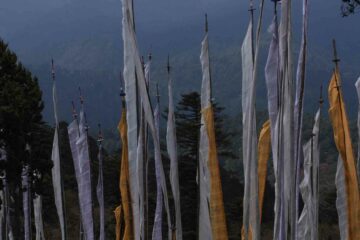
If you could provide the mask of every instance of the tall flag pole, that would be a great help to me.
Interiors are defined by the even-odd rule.
[[[67,129],[68,131],[69,142],[72,155],[75,172],[75,175],[78,187],[79,188],[80,182],[80,168],[79,155],[79,151],[76,145],[77,140],[80,136],[78,117],[75,107],[74,102],[72,102],[72,109],[73,121],[69,124]],[[81,213],[81,206],[80,209],[80,229],[79,233],[80,235],[80,239],[82,240],[83,233]],[[78,189],[78,195],[80,190],[80,189]]]
[[[256,220],[258,205],[257,200],[251,195],[256,193],[258,184],[256,179],[249,179],[252,177],[254,178],[258,175],[254,172],[256,168],[256,147],[257,141],[253,135],[256,135],[256,127],[254,117],[256,118],[254,110],[255,106],[254,96],[255,94],[255,84],[253,81],[254,67],[253,22],[253,15],[254,9],[251,1],[250,9],[251,15],[251,19],[249,23],[247,32],[241,48],[242,60],[242,113],[243,135],[242,139],[243,141],[242,145],[243,153],[244,177],[244,187],[243,210],[243,219],[242,238],[246,240],[252,239],[254,234],[254,239],[258,239],[257,234],[258,224],[253,221]]]
[[[296,201],[295,200],[295,191],[294,187],[295,183],[295,176],[294,141],[294,133],[293,122],[294,116],[293,85],[292,62],[291,31],[292,27],[291,20],[291,0],[281,0],[281,11],[282,15],[279,28],[279,104],[278,115],[275,134],[278,134],[278,139],[275,143],[277,148],[277,158],[278,188],[279,188],[278,192],[280,196],[279,211],[279,222],[275,224],[274,235],[274,239],[295,239],[295,229],[297,217],[295,214]]]
[[[154,219],[154,223],[152,237],[153,240],[161,240],[162,238],[162,226],[163,204],[163,199],[161,181],[161,166],[160,162],[162,160],[157,157],[162,156],[156,151],[160,150],[156,148],[154,149],[155,155],[155,163],[156,183],[157,189],[156,206]],[[154,113],[154,117],[155,123],[156,133],[159,139],[160,133],[160,99],[158,83],[156,85],[156,105]]]
[[[358,181],[360,178],[360,77],[359,77],[355,84],[356,90],[357,90],[358,100],[358,117],[357,121],[358,135],[358,141],[357,148],[358,146],[357,157],[357,167]]]
[[[250,9],[251,17],[247,32],[242,47],[242,69],[243,74],[242,79],[242,109],[243,117],[242,121],[243,125],[243,147],[244,181],[243,223],[242,236],[245,239],[260,239],[260,223],[258,189],[258,167],[257,150],[256,117],[255,101],[258,57],[259,53],[260,35],[262,25],[262,21],[264,1],[261,1],[260,6],[260,13],[256,33],[256,39],[254,39],[254,21],[253,17],[254,13],[253,1],[250,1]]]
[[[97,192],[97,197],[99,205],[100,225],[99,236],[99,240],[104,240],[106,239],[105,230],[105,216],[104,197],[104,193],[103,172],[103,146],[102,148],[103,137],[100,124],[99,125],[99,132],[97,142],[98,140],[98,160],[99,164],[98,171],[98,180],[96,192]]]
[[[348,120],[342,93],[341,88],[341,81],[338,64],[339,60],[337,56],[336,45],[335,40],[333,40],[334,54],[335,69],[328,88],[329,100],[329,114],[333,128],[335,144],[339,152],[339,156],[338,167],[336,177],[337,193],[338,191],[337,201],[337,205],[339,217],[339,224],[341,239],[360,239],[360,231],[359,227],[360,223],[360,203],[358,179],[357,177],[355,159],[353,152]]]
[[[67,240],[66,212],[65,207],[65,199],[63,183],[61,169],[59,139],[59,127],[57,111],[57,97],[56,92],[55,71],[54,62],[52,59],[52,70],[53,90],[52,88],[53,94],[53,103],[55,123],[55,130],[53,142],[52,154],[51,158],[53,163],[52,174],[52,178],[54,190],[55,204],[60,223],[62,240]]]
[[[150,99],[146,83],[145,76],[142,65],[136,41],[136,36],[133,27],[128,23],[132,23],[127,19],[131,19],[132,13],[129,8],[131,0],[123,0],[123,19],[125,19],[123,22],[123,34],[124,42],[129,42],[128,49],[132,52],[130,62],[125,61],[125,65],[135,64],[136,76],[137,76],[136,81],[139,92],[143,106],[144,113],[144,117],[149,127],[153,139],[154,147],[158,149],[155,153],[159,159],[161,159],[160,142],[156,132],[154,117],[150,101]],[[168,230],[168,236],[171,240],[171,218],[169,208],[167,189],[166,184],[164,171],[162,161],[160,161],[161,167],[160,171],[162,191],[163,193],[165,209],[167,214]],[[128,81],[124,73],[125,83]]]
[[[299,200],[300,171],[301,165],[303,164],[304,158],[302,148],[302,136],[303,114],[303,106],[306,75],[306,68],[307,46],[308,18],[308,0],[303,0],[303,18],[302,35],[300,51],[299,56],[296,77],[296,92],[294,110],[294,123],[295,141],[295,145],[294,158],[296,162],[295,169],[295,205],[295,213],[296,221],[298,221],[297,218],[299,215]],[[297,227],[298,225],[296,222],[295,227],[295,236],[298,236],[298,231]]]
[[[35,239],[38,240],[45,240],[44,233],[43,218],[42,214],[43,210],[42,209],[42,196],[39,194],[35,192],[34,194],[33,203],[34,214],[35,230],[36,236],[35,234]],[[39,180],[42,177],[40,172],[36,170],[34,171],[33,172],[34,182]]]
[[[31,191],[31,182],[29,174],[29,170],[30,166],[26,162],[22,170],[22,183],[23,203],[24,223],[24,240],[30,240],[31,238],[31,207],[30,203]]]
[[[144,133],[144,155],[145,175],[145,179],[143,184],[144,188],[144,216],[143,214],[144,222],[144,239],[148,239],[149,218],[148,214],[149,210],[148,191],[148,176],[149,156],[148,152],[149,148],[148,144],[149,142],[149,131],[148,126],[145,122],[145,119],[142,120],[145,124],[145,128],[143,129]],[[151,77],[151,69],[152,55],[151,52],[148,56],[148,61],[145,65],[144,72],[145,70],[145,77],[147,85],[148,90],[150,89]]]
[[[84,234],[85,239],[94,239],[93,207],[92,199],[91,168],[89,151],[88,138],[88,126],[84,109],[84,101],[80,90],[80,97],[81,107],[79,117],[79,136],[76,141],[76,146],[78,150],[79,177],[78,187],[79,193],[79,200],[81,213],[82,223]]]
[[[168,105],[167,131],[166,138],[167,146],[167,150],[170,160],[170,181],[174,200],[175,212],[175,224],[174,226],[175,230],[175,234],[176,240],[182,240],[182,230],[181,213],[180,200],[179,177],[178,167],[177,148],[176,128],[174,108],[173,89],[172,84],[173,80],[172,80],[170,72],[171,70],[169,56],[168,57],[167,69],[168,77],[168,96],[169,100]]]
[[[3,170],[1,176],[3,187],[3,198],[4,214],[5,236],[5,240],[10,239],[8,240],[13,240],[14,238],[12,228],[10,213],[9,200],[10,202],[9,195],[9,191],[7,179],[7,175],[6,170]],[[0,139],[0,161],[4,161],[6,164],[7,160],[6,144]],[[4,129],[0,129],[1,132]]]
[[[304,204],[303,211],[302,209],[301,215],[298,221],[297,236],[298,240],[318,240],[318,203],[319,197],[318,192],[319,186],[318,175],[319,171],[320,155],[320,149],[319,140],[320,126],[322,99],[322,95],[320,98],[320,106],[315,116],[314,126],[312,132],[310,140],[303,146],[304,160],[304,177],[300,185],[300,189]]]
[[[219,164],[217,156],[214,121],[214,116],[212,102],[210,69],[208,31],[207,15],[205,15],[205,36],[202,42],[200,60],[202,68],[201,104],[201,119],[200,138],[199,161],[199,182],[200,192],[199,227],[199,239],[212,239],[217,240],[224,239],[228,239],[224,207],[221,181]]]
[[[116,239],[118,240],[122,239],[126,240],[130,240],[135,239],[134,234],[132,206],[130,185],[129,166],[128,137],[127,133],[128,133],[126,101],[125,100],[125,92],[121,89],[122,110],[121,119],[119,123],[118,128],[121,137],[122,143],[122,150],[121,163],[119,185],[121,197],[121,205],[115,209],[115,214],[117,223],[116,226]],[[121,232],[122,226],[124,225],[122,234]],[[122,217],[124,220],[124,224],[122,224]],[[123,236],[123,238],[120,237]]]
[[[141,107],[139,113],[139,117],[140,121],[138,140],[136,165],[137,163],[137,173],[136,173],[138,177],[137,181],[137,185],[139,192],[139,206],[140,236],[141,239],[147,239],[148,230],[148,190],[147,186],[148,180],[148,127],[145,120],[144,116],[144,112],[142,106],[141,100],[140,98]],[[147,89],[149,89],[150,80],[151,58],[152,58],[150,53],[148,62],[145,65],[143,57],[141,58],[146,81]]]
[[[139,121],[138,110],[137,79],[140,77],[136,75],[135,58],[135,54],[131,36],[135,31],[135,27],[133,7],[133,0],[122,0],[122,30],[124,50],[124,64],[123,75],[124,79],[126,96],[125,97],[126,103],[127,131],[128,150],[129,172],[129,180],[132,203],[131,204],[134,233],[134,240],[140,240],[140,216],[139,195],[137,169],[137,156],[138,134],[139,134],[138,127],[138,119]],[[142,71],[142,66],[140,66],[140,67]]]
[[[273,20],[269,28],[269,31],[272,35],[272,37],[269,49],[268,56],[265,68],[265,76],[267,89],[268,105],[269,121],[270,119],[271,145],[272,155],[275,179],[275,190],[274,223],[274,239],[278,240],[280,225],[280,205],[281,201],[280,180],[280,173],[278,170],[278,154],[279,138],[278,129],[276,129],[277,124],[277,120],[279,109],[280,99],[279,101],[280,92],[279,85],[280,87],[279,70],[279,44],[278,27],[277,4],[278,0],[274,0],[274,15]]]

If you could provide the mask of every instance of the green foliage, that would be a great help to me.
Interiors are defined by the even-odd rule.
[[[32,75],[18,60],[16,55],[8,48],[7,44],[0,40],[0,124],[1,132],[0,141],[4,142],[7,155],[7,162],[1,166],[2,170],[6,170],[6,177],[15,210],[13,223],[18,226],[20,219],[21,195],[18,189],[21,189],[21,173],[23,164],[30,164],[31,169],[39,171],[42,175],[50,171],[51,167],[49,163],[51,140],[49,142],[49,128],[44,125],[41,113],[43,109],[42,93],[39,87],[37,78]],[[35,191],[41,191],[39,186],[42,178],[35,180]],[[17,228],[13,235],[18,239],[21,232],[21,228]]]
[[[8,162],[12,162],[6,166],[8,174],[8,180],[12,182],[19,181],[19,174],[22,164],[25,160],[25,146],[28,142],[31,147],[38,137],[31,134],[36,130],[41,129],[42,121],[42,117],[41,112],[43,108],[43,103],[41,99],[42,94],[36,78],[32,76],[30,72],[24,68],[22,64],[18,60],[16,55],[8,49],[8,46],[2,41],[0,41],[0,121],[3,132],[2,137],[5,142],[8,155]]]
[[[356,11],[360,6],[360,0],[342,0],[343,3],[341,8],[343,16],[348,16],[355,13]]]

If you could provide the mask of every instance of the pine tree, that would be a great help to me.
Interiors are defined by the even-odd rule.
[[[196,182],[198,161],[199,142],[199,138],[201,122],[201,112],[200,95],[196,92],[191,92],[187,94],[183,94],[181,99],[176,107],[176,126],[179,156],[179,172],[181,203],[184,239],[197,239],[197,231],[196,227],[198,223],[198,200],[196,196],[198,195],[198,187]],[[220,107],[216,104],[214,104],[216,134],[216,138],[219,156],[233,156],[231,145],[231,134],[224,130],[224,116],[223,112],[224,108]],[[230,178],[227,174],[221,174],[225,182],[232,184],[234,183],[234,179]],[[224,173],[223,168],[221,173]]]
[[[30,164],[35,171],[36,167],[40,172],[49,172],[51,167],[49,163],[50,153],[48,145],[42,143],[46,142],[46,135],[50,133],[43,123],[41,113],[43,109],[42,94],[38,84],[38,80],[18,61],[16,54],[9,50],[7,44],[0,40],[0,117],[1,141],[5,146],[7,154],[7,162],[1,166],[3,171],[5,170],[11,196],[14,200],[15,214],[14,224],[18,226],[21,206],[20,196],[21,192],[21,173],[23,164]],[[20,239],[20,227],[14,229],[15,239]]]
[[[360,0],[342,0],[342,3],[343,1],[341,8],[343,17],[348,16],[355,13],[360,7]]]

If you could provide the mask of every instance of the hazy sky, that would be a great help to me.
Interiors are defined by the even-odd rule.
[[[21,60],[40,78],[40,83],[44,93],[45,102],[51,101],[48,77],[49,59],[55,58],[58,66],[67,72],[103,70],[108,74],[99,76],[99,81],[107,80],[109,85],[103,89],[104,94],[110,88],[113,92],[105,94],[102,101],[114,105],[105,95],[112,95],[117,102],[117,86],[112,78],[120,72],[122,59],[121,20],[121,0],[4,0],[0,7],[0,35],[18,55]],[[165,60],[168,53],[177,54],[179,62],[188,62],[188,59],[182,60],[181,52],[186,52],[186,57],[196,59],[197,64],[204,27],[204,14],[208,13],[209,19],[211,46],[220,46],[219,49],[226,49],[227,46],[240,47],[249,20],[248,1],[244,0],[135,0],[136,28],[140,49],[145,54],[151,49],[157,59]],[[312,56],[309,71],[320,70],[325,80],[332,71],[331,41],[333,37],[337,39],[342,72],[346,77],[345,85],[349,85],[351,101],[357,98],[353,85],[360,72],[360,13],[347,18],[342,18],[340,12],[341,0],[309,0],[310,9],[309,28],[309,50]],[[60,99],[64,95],[75,95],[82,73],[74,75],[67,73],[69,78],[63,86],[59,85],[59,102],[69,106],[67,98]],[[301,2],[293,0],[294,52],[300,44]],[[264,33],[271,22],[273,7],[271,0],[265,0]],[[200,75],[200,67],[183,64],[187,67],[179,72],[178,79],[183,79],[196,68],[196,72]],[[223,89],[238,97],[238,88]],[[51,114],[51,105],[47,104],[45,112]],[[313,75],[309,75],[308,87],[312,85]],[[240,75],[240,69],[226,69]],[[65,108],[63,116],[72,117]],[[75,94],[64,91],[70,88],[74,89]],[[264,39],[269,40],[269,34],[264,34]],[[100,101],[94,95],[92,102]],[[259,1],[254,1],[257,9]],[[105,112],[104,117],[112,114]],[[188,86],[192,83],[188,78]],[[117,121],[116,113],[113,120]],[[215,72],[218,66],[212,68]],[[236,79],[235,84],[241,80]],[[264,48],[264,54],[268,50]],[[234,57],[240,59],[240,55]],[[215,91],[222,91],[222,88]]]

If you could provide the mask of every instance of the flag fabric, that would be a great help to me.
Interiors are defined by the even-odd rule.
[[[4,232],[5,214],[5,208],[4,204],[1,206],[0,211],[0,239],[2,240],[2,238],[4,234],[5,230]],[[5,201],[5,198],[3,190],[1,190],[0,193],[0,200],[3,204]]]
[[[34,217],[36,233],[36,240],[45,240],[44,233],[43,221],[42,210],[42,196],[35,193],[35,198],[33,199],[34,213]]]
[[[245,240],[250,239],[259,239],[259,229],[260,231],[259,220],[258,189],[257,164],[257,150],[255,104],[255,93],[254,70],[253,41],[252,37],[253,27],[252,20],[249,24],[247,32],[241,49],[242,57],[242,107],[243,141],[242,145],[243,153],[244,177],[244,189],[243,212],[243,237]],[[253,233],[250,235],[250,231]]]
[[[140,116],[140,123],[138,140],[137,149],[136,163],[137,167],[136,166],[137,173],[136,171],[137,179],[137,185],[139,192],[138,191],[139,201],[139,217],[140,225],[139,229],[140,233],[140,238],[143,239],[144,237],[145,232],[145,228],[144,223],[145,225],[144,208],[145,201],[144,190],[144,152],[145,144],[144,146],[146,132],[145,134],[145,121],[143,117],[143,113],[141,111]]]
[[[358,99],[358,105],[359,103],[358,112],[357,126],[358,130],[358,141],[357,162],[357,167],[358,181],[360,178],[360,76],[356,82],[355,86],[357,91]]]
[[[259,211],[260,221],[261,223],[262,216],[262,212],[264,196],[266,184],[267,170],[267,166],[270,155],[271,147],[271,137],[270,120],[269,120],[264,123],[260,132],[259,140],[258,145],[258,170],[259,198]]]
[[[291,43],[292,39],[291,28],[291,0],[283,0],[281,3],[281,11],[282,15],[279,27],[279,106],[277,122],[275,132],[278,136],[276,146],[278,149],[277,155],[278,192],[280,196],[279,211],[279,223],[274,226],[274,239],[295,239],[295,229],[297,222],[297,217],[295,213],[296,204],[295,193],[295,165],[296,167],[294,156],[294,130],[293,126],[294,114],[293,78],[292,69],[292,48]]]
[[[54,66],[52,66],[53,84],[53,89],[52,87],[53,95],[53,103],[55,122],[55,131],[54,135],[52,152],[51,159],[53,163],[52,173],[52,177],[54,192],[55,204],[59,220],[61,231],[62,240],[66,240],[66,221],[65,217],[64,198],[64,193],[62,188],[61,169],[60,157],[59,146],[58,124],[57,107],[57,101],[56,90],[55,77]]]
[[[119,122],[118,129],[120,133],[122,144],[121,168],[120,171],[120,180],[119,184],[121,197],[121,206],[115,210],[115,214],[117,217],[117,229],[116,227],[117,238],[120,234],[120,220],[121,220],[120,216],[123,215],[124,221],[124,230],[122,235],[124,240],[130,240],[134,239],[134,229],[133,222],[132,203],[131,198],[130,181],[129,183],[130,178],[129,173],[128,142],[127,117],[127,111],[124,103],[122,112],[121,121]]]
[[[132,23],[131,25],[132,13],[131,8],[132,4],[132,0],[123,0],[123,38],[127,38],[123,42],[129,42],[128,49],[131,53],[131,62],[125,62],[125,65],[135,63],[136,79],[139,94],[142,102],[144,114],[144,118],[149,127],[155,150],[156,158],[160,159],[160,170],[161,184],[164,201],[164,204],[167,215],[168,231],[168,238],[171,239],[171,225],[172,227],[169,207],[167,190],[164,171],[162,162],[161,158],[160,143],[155,126],[154,117],[151,105],[147,86],[142,64],[139,52],[136,41],[136,37],[134,29]],[[130,139],[129,141],[129,150],[130,148]],[[131,106],[127,106],[128,109]],[[124,73],[124,78],[126,77]],[[135,190],[138,192],[138,189]],[[129,152],[130,155],[130,149]],[[131,167],[130,170],[131,173]]]
[[[304,177],[300,185],[300,189],[304,205],[302,212],[298,221],[298,226],[297,239],[302,240],[318,240],[318,210],[319,204],[318,200],[319,198],[318,194],[319,184],[318,179],[319,165],[320,155],[319,140],[320,118],[320,109],[316,112],[315,120],[314,127],[313,127],[311,139],[303,146],[304,160]]]
[[[211,100],[211,85],[210,74],[209,51],[208,36],[207,32],[202,43],[200,59],[202,67],[201,105],[201,124],[200,132],[199,167],[200,201],[199,224],[199,239],[212,239],[216,240],[221,239],[228,239],[225,215],[221,182],[219,164],[217,156],[214,121],[214,115]]]
[[[5,231],[5,238],[9,238],[7,239],[12,240],[14,239],[12,229],[11,219],[10,215],[9,202],[9,192],[7,180],[6,176],[6,172],[5,175],[1,180],[2,180],[3,188],[2,190],[3,194],[3,199],[2,197],[3,203],[3,207],[0,209],[4,211],[4,219],[5,223],[4,228],[6,228],[2,231]],[[5,149],[5,147],[0,145],[0,161],[7,161],[7,153]],[[7,233],[7,237],[6,235]]]
[[[122,220],[122,205],[118,206],[114,211],[114,212],[116,223],[116,227],[115,232],[116,236],[116,240],[121,240],[121,236]],[[124,239],[128,239],[130,238],[125,238],[124,236]]]
[[[78,187],[79,195],[79,202],[81,213],[82,224],[86,240],[94,239],[94,233],[93,214],[92,210],[93,206],[92,199],[91,176],[89,150],[87,136],[87,129],[84,110],[83,105],[80,112],[79,125],[79,136],[76,141],[76,146],[78,150],[79,177]]]
[[[279,84],[279,46],[278,29],[278,25],[277,14],[275,13],[273,20],[268,30],[272,36],[267,60],[265,68],[265,77],[267,89],[268,105],[269,118],[270,122],[271,130],[271,144],[273,164],[275,179],[275,192],[274,215],[274,239],[278,239],[280,226],[280,220],[281,212],[280,205],[281,201],[280,180],[280,173],[278,170],[278,163],[277,165],[279,140],[276,128],[277,124],[277,120],[279,108],[279,91],[280,93]]]
[[[142,103],[141,104],[141,110],[139,114],[139,122],[140,122],[138,139],[136,164],[137,168],[137,183],[139,198],[139,207],[140,237],[141,239],[145,238],[145,212],[148,211],[144,208],[148,204],[145,199],[145,191],[147,191],[147,179],[144,179],[144,175],[148,177],[148,159],[146,159],[148,150],[148,142],[147,144],[148,136],[148,128],[145,121],[143,112]],[[144,72],[148,90],[150,85],[151,69],[151,54],[148,62],[144,64]]]
[[[329,85],[328,91],[329,97],[329,114],[333,129],[335,143],[342,160],[343,170],[341,171],[341,166],[338,167],[339,177],[341,180],[341,172],[343,172],[345,180],[346,210],[346,217],[347,221],[346,226],[347,231],[345,239],[360,239],[360,211],[359,188],[356,170],[355,159],[354,157],[348,121],[342,94],[340,87],[341,85],[341,80],[338,67],[336,67]],[[341,186],[337,187],[341,189]]]
[[[155,155],[155,163],[156,181],[157,191],[155,215],[153,230],[152,237],[153,240],[161,240],[162,238],[162,225],[163,205],[163,200],[161,182],[161,167],[162,167],[160,163],[161,159],[157,158],[161,155],[157,153],[158,149],[156,148],[154,149]],[[159,101],[158,99],[155,109],[154,114],[156,133],[159,139],[160,128],[159,130],[160,118]]]
[[[211,224],[209,204],[210,202],[210,190],[211,192],[210,183],[211,182],[208,164],[209,142],[209,138],[206,131],[205,120],[204,114],[203,110],[210,107],[211,92],[209,68],[208,57],[208,36],[207,33],[202,43],[202,49],[200,58],[203,66],[207,69],[203,73],[203,77],[201,91],[201,107],[202,111],[201,118],[200,136],[199,153],[198,179],[200,191],[199,208],[199,239],[213,239],[213,236]]]
[[[349,236],[348,225],[348,218],[347,197],[346,190],[345,175],[343,161],[340,155],[339,154],[337,165],[336,177],[335,182],[337,192],[336,205],[337,210],[338,214],[338,222],[340,234],[340,240],[351,240],[347,237]]]
[[[278,114],[279,96],[279,88],[278,90],[279,82],[279,49],[278,28],[278,24],[277,15],[275,15],[271,24],[268,30],[272,37],[265,69],[265,76],[267,89],[268,105],[269,119],[270,117],[271,134],[272,150],[274,170],[276,173],[277,165],[276,159],[277,155],[277,150],[275,138],[276,134],[275,133],[275,128]]]
[[[31,208],[30,201],[31,191],[30,187],[29,170],[29,166],[27,165],[23,167],[22,172],[22,183],[23,203],[24,225],[24,240],[30,240],[31,238]]]
[[[99,144],[98,155],[99,166],[98,169],[98,181],[96,190],[97,194],[97,197],[99,205],[100,226],[99,233],[99,240],[104,240],[106,239],[105,234],[105,214],[104,199],[104,195],[103,176],[103,155],[102,151],[103,151],[102,147],[102,143],[101,140]]]
[[[302,134],[303,116],[304,96],[306,73],[306,67],[307,45],[308,17],[308,0],[303,0],[303,13],[302,11],[303,19],[302,30],[301,45],[299,55],[296,77],[296,92],[294,108],[294,127],[295,139],[294,158],[296,162],[295,169],[295,213],[296,219],[299,214],[299,201],[300,169],[303,163],[304,159],[302,147]],[[295,224],[295,236],[298,236],[297,224]]]
[[[80,173],[80,169],[79,156],[78,149],[76,145],[76,142],[79,137],[80,131],[79,133],[79,128],[78,124],[77,119],[74,119],[68,126],[68,132],[69,142],[73,160],[75,172],[75,177],[79,188],[80,182],[80,177],[79,179]]]
[[[174,200],[175,212],[175,220],[176,220],[175,224],[176,240],[182,240],[182,226],[181,217],[180,196],[179,181],[178,164],[177,149],[176,126],[175,119],[173,98],[172,79],[170,76],[170,72],[168,72],[169,76],[168,83],[168,89],[169,101],[168,106],[167,129],[166,139],[167,145],[167,150],[170,160],[170,181]]]
[[[127,119],[127,131],[128,157],[129,179],[131,198],[132,199],[131,203],[134,240],[140,240],[140,225],[141,227],[140,218],[140,210],[137,167],[138,167],[137,161],[138,129],[138,120],[139,122],[138,110],[138,101],[137,78],[140,78],[136,73],[137,69],[135,63],[136,53],[134,48],[135,40],[133,39],[134,25],[133,0],[122,0],[122,30],[124,54],[124,64],[123,75],[124,79],[126,96],[125,97],[126,101]],[[143,70],[141,62],[139,67]]]

